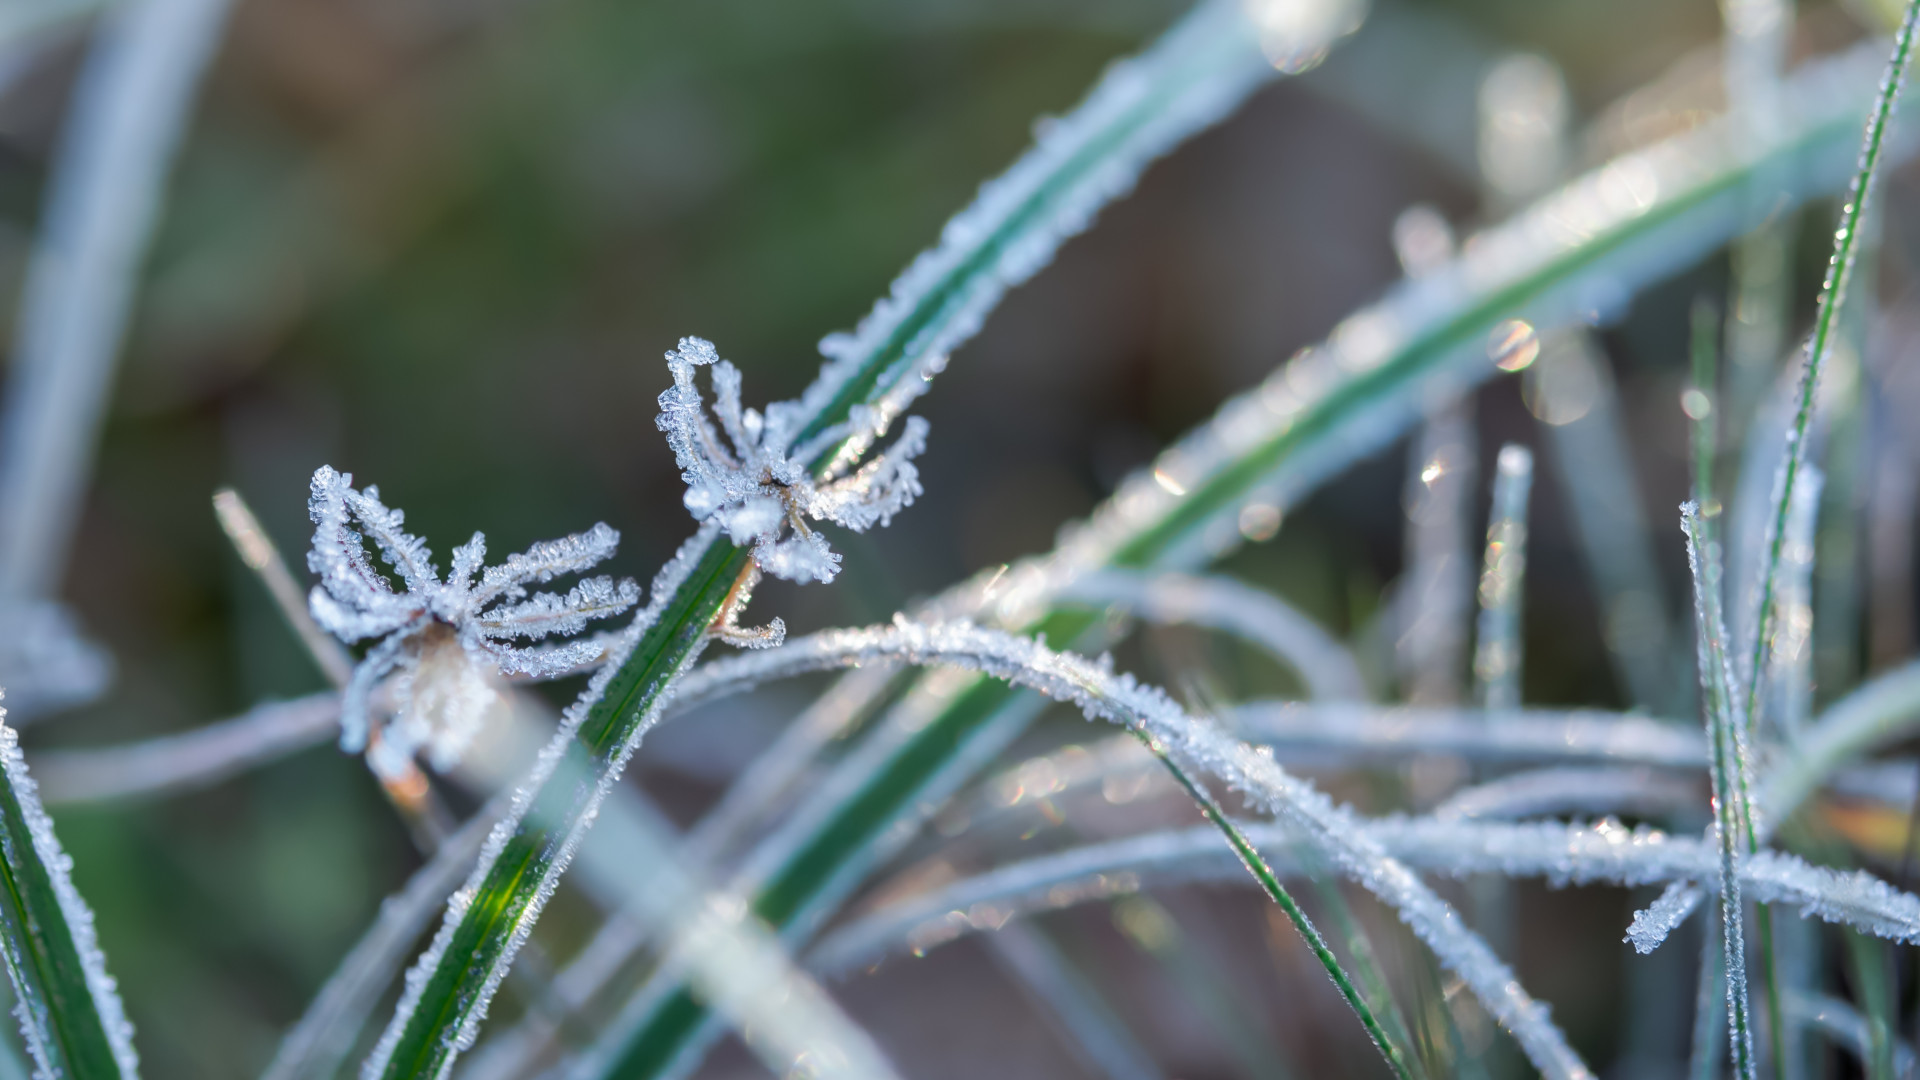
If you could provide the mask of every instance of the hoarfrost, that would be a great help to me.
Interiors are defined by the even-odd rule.
[[[1698,504],[1688,502],[1680,508],[1695,599],[1698,668],[1712,750],[1711,775],[1717,816],[1712,831],[1719,853],[1719,876],[1731,1052],[1738,1075],[1750,1079],[1754,1073],[1740,880],[1741,862],[1758,843],[1750,805],[1749,757],[1745,740],[1747,716],[1728,654],[1728,636],[1722,612],[1722,563],[1718,544],[1707,535]],[[1678,905],[1677,897],[1656,917],[1634,920],[1644,938],[1653,939]]]
[[[19,749],[15,731],[4,722],[5,710],[0,708],[0,766],[32,839],[33,855],[43,865],[79,959],[88,992],[120,1074],[129,1080],[138,1076],[138,1057],[133,1044],[133,1031],[97,941],[93,913],[71,882],[72,859],[62,849],[37,795],[37,789]],[[20,1001],[14,1013],[22,1021],[22,1032],[43,1077],[61,1076],[43,1041],[48,1035],[37,1026],[45,1024],[44,1005],[38,1005],[41,990],[23,984],[15,973],[15,989]],[[21,857],[19,853],[8,854],[10,860]]]
[[[838,454],[824,476],[816,479],[811,464],[828,450],[850,439],[868,444],[884,434],[892,418],[886,411],[865,405],[853,406],[848,422],[830,426],[796,444],[805,433],[811,410],[796,401],[772,403],[764,413],[741,405],[741,374],[704,339],[689,336],[665,356],[676,385],[660,394],[657,426],[666,434],[689,488],[683,501],[696,520],[717,523],[735,545],[753,545],[754,560],[762,571],[796,582],[831,582],[842,559],[804,519],[831,521],[858,532],[886,523],[923,491],[912,459],[924,449],[928,426],[922,417],[908,417],[895,444],[850,474],[838,475],[851,460]],[[694,381],[695,367],[711,366],[715,399],[712,410],[721,427],[716,432]]]
[[[839,973],[874,962],[896,947],[927,948],[975,930],[996,929],[1011,919],[1167,884],[1245,879],[1244,866],[1210,825],[1098,841],[1015,862],[888,903],[832,932],[813,950],[811,962],[822,971]],[[1717,852],[1701,839],[1603,819],[1590,824],[1468,822],[1396,815],[1358,823],[1383,851],[1412,869],[1459,878],[1481,874],[1543,879],[1552,887],[1604,884],[1635,886],[1668,883],[1671,897],[1653,904],[1654,917],[1682,916],[1703,897],[1691,881],[1712,879]],[[1790,855],[1768,852],[1743,862],[1742,879],[1750,896],[1893,941],[1910,941],[1920,934],[1920,899],[1861,873],[1846,873],[1815,866]],[[1298,839],[1287,825],[1246,821],[1239,828],[1282,876],[1311,872],[1313,861],[1300,858]]]
[[[717,526],[707,525],[695,533],[657,573],[650,586],[649,601],[628,627],[606,643],[606,658],[579,697],[562,713],[562,722],[536,760],[530,773],[515,791],[508,812],[492,830],[464,887],[455,893],[435,938],[407,972],[393,1017],[361,1069],[364,1080],[379,1078],[404,1036],[428,984],[448,952],[465,913],[466,904],[483,890],[502,852],[518,832],[538,796],[550,781],[587,786],[565,833],[549,842],[533,893],[516,914],[504,945],[487,963],[481,984],[465,1002],[448,1041],[456,1052],[464,1052],[474,1044],[493,997],[595,819],[599,808],[646,732],[673,702],[672,688],[655,695],[651,708],[605,769],[587,785],[588,777],[577,775],[555,776],[580,728],[638,642],[659,617],[717,535]],[[690,665],[697,659],[698,647],[684,661]],[[477,956],[466,963],[479,966]]]
[[[1675,881],[1669,885],[1651,905],[1635,913],[1624,939],[1634,945],[1637,952],[1643,955],[1650,954],[1690,915],[1704,897],[1703,890],[1690,881]]]
[[[452,553],[449,574],[443,582],[423,540],[404,531],[404,513],[383,505],[374,486],[356,492],[350,476],[323,465],[312,478],[309,512],[316,527],[307,563],[322,581],[310,593],[309,608],[318,624],[344,641],[380,638],[355,668],[341,699],[341,747],[350,752],[368,751],[369,764],[384,778],[404,777],[416,753],[425,748],[434,767],[443,771],[456,764],[487,711],[502,701],[490,677],[495,673],[541,677],[565,673],[606,655],[607,643],[593,638],[549,648],[517,647],[509,642],[567,636],[579,632],[589,621],[618,614],[638,603],[639,589],[631,580],[583,579],[565,594],[528,591],[528,586],[591,567],[614,554],[619,534],[602,522],[586,532],[539,543],[484,571],[485,539],[479,532]],[[380,680],[397,669],[394,717],[371,739],[369,698]],[[368,539],[402,578],[404,591],[397,592],[368,556]]]

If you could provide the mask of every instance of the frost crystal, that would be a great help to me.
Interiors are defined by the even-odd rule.
[[[632,581],[599,577],[581,580],[566,594],[528,592],[527,586],[586,569],[613,555],[619,534],[602,522],[586,532],[537,544],[484,571],[485,539],[479,532],[455,551],[444,583],[422,539],[403,532],[403,513],[383,505],[374,486],[356,492],[350,476],[323,465],[312,478],[309,513],[316,526],[308,564],[322,580],[310,593],[309,606],[317,623],[347,643],[379,637],[356,667],[343,695],[341,747],[350,753],[368,749],[370,697],[380,679],[397,668],[393,719],[382,727],[369,752],[369,765],[388,780],[405,776],[417,751],[427,749],[436,770],[455,765],[487,711],[500,700],[491,677],[495,673],[548,678],[593,662],[605,654],[604,642],[584,638],[549,648],[515,647],[508,642],[575,634],[591,620],[615,615],[637,603],[640,591]],[[387,574],[373,566],[365,545],[369,538],[402,579],[404,591],[394,592]]]
[[[885,432],[893,410],[855,405],[846,424],[833,425],[795,445],[808,415],[799,402],[774,402],[763,413],[741,407],[741,374],[704,339],[689,337],[665,355],[676,385],[661,394],[657,426],[666,433],[688,485],[684,502],[697,521],[717,523],[737,546],[752,543],[755,562],[765,572],[797,582],[833,580],[842,559],[804,519],[831,521],[858,532],[886,523],[923,491],[912,459],[924,448],[928,424],[919,417],[907,417],[902,434],[891,447],[851,474],[840,475],[846,455],[837,455],[826,476],[816,479],[810,464],[838,443],[869,444]],[[719,432],[708,418],[694,380],[695,367],[711,365]]]

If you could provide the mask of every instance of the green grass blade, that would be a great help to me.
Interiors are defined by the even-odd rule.
[[[972,334],[1004,292],[1036,271],[1066,237],[1083,229],[1100,206],[1126,191],[1145,164],[1187,135],[1221,116],[1273,72],[1236,3],[1209,0],[1140,58],[1115,66],[1074,114],[1046,130],[1035,149],[1001,177],[984,186],[977,201],[948,224],[941,244],[919,258],[853,334],[832,336],[821,344],[830,361],[800,401],[809,418],[797,443],[848,419],[855,407],[869,404],[889,417],[901,411],[945,363],[946,354]],[[491,998],[610,784],[706,641],[708,628],[746,564],[747,554],[708,530],[689,542],[653,589],[654,617],[619,666],[597,678],[526,788],[522,814],[500,826],[457,907],[411,973],[396,1015],[368,1063],[367,1074],[392,1079],[445,1076],[457,1056],[476,1037]],[[814,465],[827,469],[841,451],[828,449]]]
[[[1345,321],[1330,342],[1287,365],[1129,482],[1034,573],[981,584],[964,602],[1059,642],[1076,642],[1096,621],[1085,614],[1047,611],[1051,582],[1106,565],[1170,568],[1191,565],[1237,543],[1239,507],[1258,500],[1284,505],[1405,428],[1434,381],[1471,382],[1497,373],[1483,351],[1490,331],[1515,315],[1547,328],[1579,319],[1596,290],[1624,296],[1696,261],[1758,222],[1749,186],[1762,176],[1794,202],[1843,185],[1858,122],[1857,103],[1868,98],[1878,59],[1861,53],[1807,67],[1783,92],[1794,107],[1779,139],[1754,156],[1732,153],[1718,128],[1709,128],[1601,168],[1469,246],[1457,263],[1411,283]],[[763,919],[797,937],[852,888],[900,822],[964,783],[966,770],[981,768],[1036,711],[1029,697],[990,680],[944,688],[935,714],[873,764],[846,797],[756,876],[753,909]],[[706,1012],[689,992],[648,984],[611,1028],[595,1058],[611,1065],[579,1076],[651,1077],[709,1031]]]
[[[92,915],[67,876],[72,862],[60,847],[17,746],[16,733],[0,719],[0,949],[19,1004],[15,1010],[29,1051],[42,1076],[81,1080],[136,1077],[138,1063],[125,1014],[95,938]]]
[[[1808,346],[1789,441],[1789,447],[1769,519],[1767,551],[1761,575],[1755,634],[1746,675],[1746,723],[1751,727],[1761,691],[1765,659],[1774,619],[1773,599],[1786,539],[1786,529],[1797,474],[1804,463],[1818,380],[1845,302],[1861,235],[1864,215],[1884,153],[1920,19],[1920,0],[1909,0],[1865,131],[1848,202],[1843,209],[1821,293],[1813,332]]]
[[[1211,823],[1221,832],[1238,858],[1301,935],[1392,1070],[1402,1080],[1412,1080],[1411,1062],[1415,1057],[1402,1025],[1391,1035],[1319,931],[1280,881],[1261,853],[1222,810],[1216,799],[1168,754],[1163,746],[1149,735],[1136,729],[1141,742],[1162,762]]]

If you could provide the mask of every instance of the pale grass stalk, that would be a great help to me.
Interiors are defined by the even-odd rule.
[[[20,602],[54,595],[58,588],[142,261],[201,77],[223,28],[229,0],[137,0],[109,18],[88,54],[49,185],[51,197],[25,283],[0,439],[0,597]]]

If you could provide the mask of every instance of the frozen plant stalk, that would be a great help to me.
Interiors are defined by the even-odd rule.
[[[15,1014],[38,1077],[50,1080],[134,1080],[138,1074],[138,1058],[132,1043],[133,1032],[97,941],[93,913],[73,885],[70,875],[72,860],[60,846],[17,745],[16,732],[4,723],[5,710],[0,708],[0,952],[16,995]]]
[[[658,427],[665,432],[689,487],[683,501],[698,521],[717,523],[737,546],[751,545],[758,569],[795,582],[829,582],[837,575],[841,558],[805,520],[827,520],[861,533],[876,524],[883,526],[923,491],[912,459],[924,448],[928,426],[923,418],[909,417],[897,442],[851,474],[840,474],[841,454],[817,480],[809,465],[842,442],[868,443],[885,433],[891,418],[885,409],[855,405],[847,422],[831,425],[795,446],[810,416],[801,402],[776,402],[762,412],[741,407],[741,373],[702,338],[686,337],[666,357],[676,385],[661,394]],[[695,367],[711,366],[715,398],[712,411],[727,439],[724,443],[708,418],[694,380]]]
[[[1749,1080],[1756,1075],[1749,1008],[1740,876],[1745,844],[1752,847],[1755,834],[1749,808],[1744,718],[1729,660],[1720,599],[1721,565],[1717,547],[1707,536],[1697,504],[1689,502],[1681,508],[1695,593],[1699,668],[1712,750],[1710,771],[1716,814],[1714,832],[1718,847],[1729,1035],[1736,1076]],[[1661,901],[1677,906],[1678,898],[1670,888]]]
[[[369,765],[385,780],[404,778],[416,753],[426,748],[434,768],[444,771],[456,764],[487,712],[501,700],[490,679],[494,674],[559,675],[600,658],[606,649],[602,642],[584,638],[549,648],[516,647],[508,642],[576,634],[591,620],[618,614],[639,601],[638,585],[601,576],[580,581],[566,594],[528,592],[528,586],[591,567],[614,554],[619,534],[602,522],[586,532],[539,543],[482,572],[486,540],[480,532],[452,553],[449,574],[443,582],[422,539],[403,532],[404,513],[384,506],[374,486],[355,491],[351,476],[322,465],[312,478],[309,512],[316,527],[307,563],[322,580],[310,593],[309,605],[316,622],[345,642],[380,638],[355,668],[343,694],[341,747],[348,752],[368,751]],[[370,740],[369,699],[378,681],[397,668],[394,717]],[[400,575],[406,590],[398,593],[367,556],[369,538]]]

